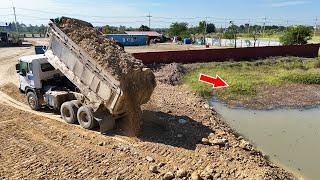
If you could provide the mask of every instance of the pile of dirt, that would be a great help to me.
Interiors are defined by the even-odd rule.
[[[62,17],[57,23],[60,29],[65,33],[77,44],[82,48],[102,67],[108,72],[112,74],[117,80],[120,80],[122,76],[127,74],[131,71],[137,69],[141,69],[145,67],[142,61],[136,59],[130,54],[125,52],[123,48],[118,45],[117,43],[106,38],[96,29],[89,23],[84,21],[79,20],[70,18]]]
[[[141,105],[148,102],[156,85],[154,73],[149,69],[145,68],[145,66],[141,61],[136,59],[130,54],[125,52],[123,48],[118,45],[117,43],[106,38],[88,22],[70,18],[64,17],[56,20],[57,26],[73,40],[77,44],[88,53],[91,58],[100,66],[106,74],[111,74],[114,78],[120,82],[120,87],[123,92],[124,101],[126,104],[125,111],[126,109],[126,115],[123,121],[122,129],[125,131],[128,136],[135,136],[138,134],[141,124]]]
[[[19,88],[15,85],[13,83],[10,83],[6,84],[0,87],[0,91],[1,91],[8,95],[14,99],[16,100],[24,103],[27,104],[27,99],[24,95],[19,92]]]
[[[162,65],[162,66],[154,68],[156,79],[160,82],[171,85],[178,85],[187,71],[181,64],[177,63],[172,63],[170,64]]]

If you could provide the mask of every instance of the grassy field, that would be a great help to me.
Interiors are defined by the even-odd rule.
[[[273,58],[251,62],[234,62],[212,63],[204,63],[185,65],[190,71],[184,78],[184,83],[186,84],[196,91],[202,96],[207,97],[211,96],[212,86],[199,82],[198,79],[199,74],[202,73],[214,76],[218,75],[228,82],[231,87],[224,89],[220,89],[216,91],[216,95],[223,100],[234,100],[244,96],[248,97],[257,95],[257,87],[267,85],[274,86],[278,86],[290,83],[315,84],[320,84],[320,58],[308,59],[309,58],[286,57],[284,58]]]
[[[320,43],[320,36],[315,36],[311,39],[313,40],[310,40],[310,43]]]

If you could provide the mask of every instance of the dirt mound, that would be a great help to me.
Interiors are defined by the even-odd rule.
[[[160,67],[154,69],[156,78],[159,81],[166,84],[175,85],[179,84],[179,83],[184,75],[187,71],[186,70],[181,64],[175,63],[170,63],[172,64],[163,65]]]
[[[70,18],[62,17],[62,18],[55,20],[58,27],[72,39],[77,44],[86,51],[93,60],[97,62],[98,65],[102,67],[104,73],[111,74],[114,78],[120,82],[120,87],[123,92],[126,114],[123,121],[125,125],[120,125],[127,135],[134,136],[138,134],[141,124],[141,110],[140,105],[148,102],[156,85],[154,73],[149,69],[145,68],[144,64],[139,60],[135,59],[131,54],[125,52],[123,48],[118,45],[117,43],[106,38],[88,22]]]
[[[57,21],[57,24],[61,30],[65,33],[77,44],[82,48],[87,51],[88,54],[103,67],[106,71],[111,73],[119,81],[123,75],[127,74],[131,71],[136,69],[140,69],[145,67],[141,61],[136,59],[130,54],[125,52],[123,48],[118,45],[117,43],[106,38],[97,30],[89,23],[80,20],[63,17]]]

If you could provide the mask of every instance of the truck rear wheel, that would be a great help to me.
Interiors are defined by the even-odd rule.
[[[70,123],[68,124],[73,124],[77,122],[77,113],[78,109],[76,105],[72,102],[66,102],[64,103],[63,103],[60,109],[61,115],[65,122]]]
[[[96,127],[97,127],[98,124],[96,120],[94,119],[93,112],[92,108],[90,108],[86,106],[81,106],[83,107],[80,107],[77,113],[78,123],[79,121],[80,126],[86,129],[88,129],[90,130]]]
[[[31,109],[37,111],[41,108],[40,107],[39,101],[37,95],[33,92],[28,92],[27,95],[27,101]]]

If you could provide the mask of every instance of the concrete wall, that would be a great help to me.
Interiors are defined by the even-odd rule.
[[[211,46],[231,47],[234,47],[235,42],[234,40],[226,39],[208,38],[206,38],[206,44],[210,45]],[[255,46],[255,47],[270,46],[279,46],[283,45],[278,41],[264,40],[257,40]],[[254,47],[254,41],[249,39],[237,39],[237,47]]]
[[[258,47],[238,48],[214,49],[193,50],[181,51],[174,51],[156,52],[138,53],[134,53],[133,56],[138,59],[142,60],[144,64],[163,63],[173,63],[171,62],[184,63],[207,62],[232,60],[239,61],[270,57],[275,56],[286,56],[309,57],[318,57],[320,44],[310,44],[306,45],[279,46]]]

